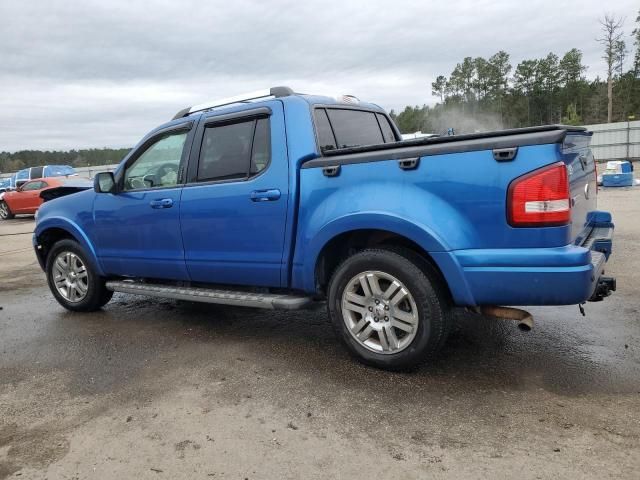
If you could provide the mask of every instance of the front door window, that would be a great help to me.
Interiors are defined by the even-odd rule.
[[[160,138],[153,143],[131,164],[126,168],[124,176],[124,191],[170,187],[177,185],[179,168],[188,132],[174,132]]]

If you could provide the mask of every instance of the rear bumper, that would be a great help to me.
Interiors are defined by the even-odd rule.
[[[457,268],[457,281],[449,282],[455,302],[459,305],[475,306],[480,305],[569,305],[582,303],[589,300],[600,300],[615,289],[615,279],[603,276],[606,263],[612,251],[613,226],[609,213],[599,212],[603,216],[595,216],[591,232],[581,245],[570,245],[552,248],[544,248],[473,250],[461,250],[452,252],[452,266],[445,262],[441,266],[445,277],[454,264]]]

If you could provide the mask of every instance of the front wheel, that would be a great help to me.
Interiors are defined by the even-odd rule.
[[[328,310],[334,328],[348,350],[364,363],[377,367],[392,370],[408,369],[417,366],[435,354],[443,343],[449,328],[450,301],[438,275],[430,265],[418,261],[412,253],[399,250],[365,250],[346,259],[333,274],[328,291]]]
[[[9,207],[5,201],[0,201],[0,217],[2,220],[6,220],[13,219],[14,215],[9,208]]]
[[[113,292],[106,289],[105,282],[92,267],[80,245],[73,240],[65,239],[54,244],[47,257],[46,268],[47,280],[51,291],[58,302],[68,310],[85,312],[97,310],[103,306],[111,299]]]

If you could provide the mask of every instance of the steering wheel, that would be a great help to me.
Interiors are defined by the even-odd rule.
[[[147,185],[144,179],[139,177],[132,177],[127,180],[130,189],[142,189],[147,188]]]
[[[156,187],[157,186],[169,186],[177,183],[177,179],[178,169],[176,163],[165,163],[157,167],[155,172],[144,176],[143,180],[146,186]],[[170,176],[170,178],[166,177]]]

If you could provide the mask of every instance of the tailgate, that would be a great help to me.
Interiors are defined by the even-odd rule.
[[[590,235],[594,225],[594,215],[597,209],[597,184],[595,160],[590,148],[591,132],[583,132],[569,131],[561,147],[562,159],[566,165],[569,175],[571,210],[571,241],[576,244],[582,244]]]

